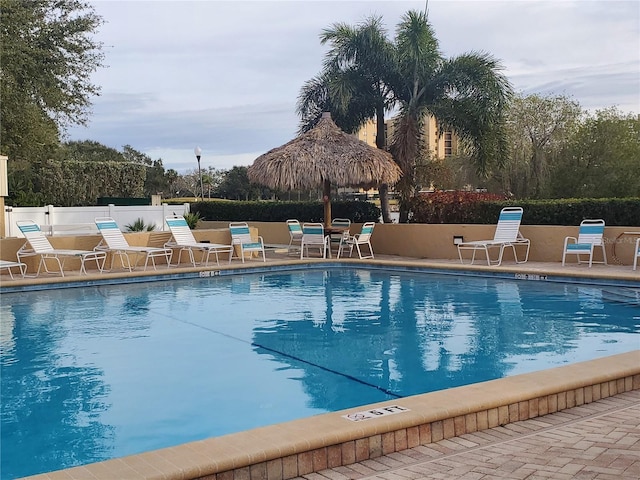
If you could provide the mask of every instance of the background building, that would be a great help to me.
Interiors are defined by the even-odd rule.
[[[424,131],[427,147],[432,158],[441,159],[458,154],[458,137],[450,130],[440,131],[437,124],[435,117],[429,116],[428,120],[425,122]],[[369,120],[356,134],[357,138],[372,146],[376,146],[376,124],[375,120]],[[385,131],[387,138],[387,143],[390,143],[393,132],[393,123],[394,119],[389,119],[385,121]]]

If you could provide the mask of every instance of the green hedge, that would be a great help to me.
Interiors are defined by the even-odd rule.
[[[604,219],[607,226],[640,226],[640,198],[610,199],[571,199],[500,201],[468,201],[462,209],[460,204],[440,204],[436,214],[432,213],[435,209],[429,203],[428,195],[417,197],[411,202],[411,223],[450,223],[491,224],[496,223],[501,209],[506,206],[519,206],[523,208],[523,214],[522,225],[578,225],[583,219]]]
[[[200,214],[203,220],[212,221],[251,221],[284,222],[288,219],[297,219],[302,222],[324,222],[324,205],[320,202],[291,202],[269,201],[205,201],[191,203],[191,212]],[[332,218],[348,218],[355,223],[361,223],[369,221],[378,222],[381,215],[380,208],[371,202],[348,201],[333,201],[332,206]]]
[[[603,218],[608,226],[640,226],[640,198],[612,199],[564,199],[542,200],[489,200],[487,195],[461,195],[457,192],[445,192],[440,195],[421,195],[413,199],[410,206],[411,216],[410,223],[477,224],[495,224],[502,208],[506,206],[521,206],[524,210],[522,223],[526,225],[577,225],[586,218]],[[192,202],[191,211],[199,214],[205,220],[216,221],[259,221],[282,222],[293,217],[302,222],[320,222],[324,220],[323,206],[322,202],[236,201],[219,201]],[[370,221],[378,222],[381,214],[379,207],[370,202],[348,201],[333,201],[332,206],[332,218],[350,218],[355,224]]]

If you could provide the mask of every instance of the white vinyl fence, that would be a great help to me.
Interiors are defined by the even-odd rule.
[[[16,224],[17,221],[26,220],[31,220],[40,225],[41,229],[49,235],[64,235],[93,234],[98,232],[95,222],[96,217],[110,217],[114,219],[122,231],[126,231],[126,225],[132,224],[141,218],[145,225],[155,225],[155,231],[169,230],[165,222],[165,216],[181,216],[190,212],[190,204],[186,203],[178,205],[172,205],[164,204],[156,206],[117,206],[113,205],[85,207],[55,207],[51,205],[43,207],[5,207],[5,213],[6,237],[23,237]]]

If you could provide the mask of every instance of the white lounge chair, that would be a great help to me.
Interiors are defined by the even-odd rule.
[[[26,239],[25,244],[18,250],[17,255],[18,261],[20,264],[25,257],[38,256],[39,258],[38,268],[35,276],[38,276],[43,266],[46,273],[57,273],[50,270],[46,261],[53,261],[58,267],[61,276],[64,276],[64,263],[67,258],[76,258],[80,260],[80,272],[86,274],[85,262],[90,261],[95,261],[99,272],[103,272],[106,252],[66,249],[55,249],[51,244],[45,234],[35,222],[28,220],[16,222],[18,227]]]
[[[340,258],[342,252],[345,247],[349,247],[349,255],[351,258],[354,246],[355,246],[360,259],[374,258],[373,250],[370,241],[375,226],[375,222],[368,222],[363,224],[360,233],[342,239],[338,251],[337,258]],[[369,248],[369,254],[363,256],[361,247],[365,245]]]
[[[588,263],[590,268],[593,263],[598,263],[607,264],[606,254],[603,237],[605,226],[605,221],[601,219],[586,219],[581,222],[579,228],[578,237],[566,236],[564,243],[562,265],[565,266],[566,255],[577,255],[577,264],[581,264],[581,255],[587,255],[589,259]],[[601,246],[603,261],[593,261],[595,247]]]
[[[464,264],[462,253],[465,250],[472,250],[471,264],[474,264],[476,253],[481,250],[486,256],[487,265],[501,265],[505,248],[511,247],[514,255],[514,259],[516,263],[525,263],[528,259],[530,245],[530,241],[522,236],[519,231],[523,213],[522,207],[505,207],[501,211],[494,235],[494,238],[490,240],[482,240],[463,242],[457,245],[460,262]],[[525,259],[521,261],[517,259],[516,246],[525,246],[526,250]],[[498,255],[496,260],[492,260],[490,254],[491,249],[499,249]]]
[[[6,269],[11,279],[15,279],[14,278],[12,270],[14,268],[18,268],[22,277],[25,277],[26,269],[26,264],[21,262],[17,262],[4,260],[0,260],[0,270]]]
[[[150,259],[155,271],[156,269],[155,258],[164,258],[169,268],[173,251],[171,248],[165,247],[131,246],[126,239],[115,221],[109,217],[95,218],[95,223],[102,236],[102,239],[99,245],[95,247],[96,251],[110,252],[111,256],[111,263],[110,268],[112,270],[116,255],[120,260],[122,267],[130,271],[138,265],[140,257],[144,258],[144,269],[146,270]],[[135,255],[136,260],[132,266],[129,256],[131,254]]]
[[[319,249],[322,258],[327,258],[327,252],[330,252],[330,241],[329,236],[324,234],[324,226],[320,223],[304,223],[302,227],[303,233],[301,243],[300,259],[304,258],[306,251],[306,256],[309,257],[309,247],[314,247]]]
[[[263,258],[263,262],[266,262],[265,252],[263,238],[259,235],[257,241],[253,240],[251,236],[248,224],[244,222],[233,222],[229,225],[232,241],[233,252],[229,257],[229,262],[230,264],[235,252],[235,246],[239,249],[240,253],[238,256],[244,264],[245,258],[245,252],[251,253],[256,252],[261,253]]]
[[[286,221],[288,231],[290,236],[290,240],[287,249],[287,253],[289,254],[297,248],[300,248],[300,244],[302,237],[302,228],[299,221],[296,219],[290,219]]]
[[[165,220],[172,234],[172,239],[164,245],[166,247],[179,249],[179,253],[176,265],[180,265],[182,252],[186,252],[189,256],[190,263],[195,267],[196,263],[194,255],[194,251],[201,252],[200,264],[207,266],[209,262],[210,255],[215,253],[216,262],[219,266],[219,253],[226,253],[231,255],[233,251],[233,247],[229,245],[197,242],[190,229],[184,217],[166,217]]]
[[[633,270],[635,271],[637,268],[638,260],[640,257],[640,238],[637,238],[634,253],[634,261]]]

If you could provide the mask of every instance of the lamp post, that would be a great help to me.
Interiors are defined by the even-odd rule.
[[[198,145],[194,149],[194,153],[195,153],[198,164],[198,170],[201,193],[202,200],[204,200],[203,180],[202,177],[201,166],[200,162],[202,150]]]

